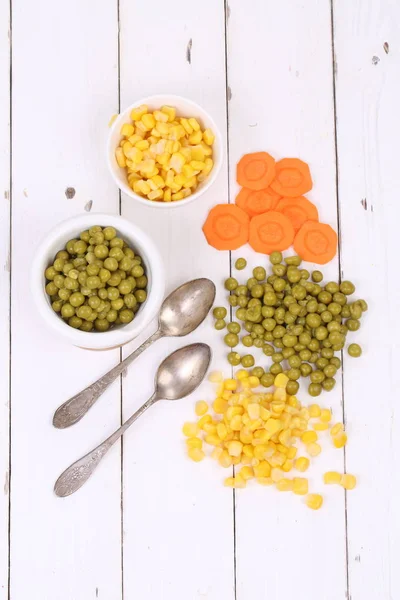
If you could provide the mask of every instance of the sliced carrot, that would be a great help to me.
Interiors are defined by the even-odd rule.
[[[329,225],[313,221],[306,221],[298,232],[294,241],[294,248],[298,255],[306,261],[324,265],[334,258],[337,250],[337,234]]]
[[[249,243],[254,250],[261,253],[268,254],[274,251],[281,251],[289,248],[293,241],[295,233],[294,228],[290,220],[284,215],[275,211],[268,212],[257,216],[252,219],[250,223],[250,228]]]
[[[318,211],[315,205],[311,203],[308,199],[303,196],[292,198],[283,198],[278,202],[275,210],[282,213],[289,218],[293,225],[296,233],[306,221],[318,221],[319,219]]]
[[[275,160],[272,156],[265,152],[257,152],[244,155],[237,164],[237,182],[243,187],[255,190],[259,190],[267,188],[271,183],[275,176]]]
[[[249,216],[242,209],[235,205],[231,204],[219,204],[212,208],[203,226],[203,231],[208,243],[215,248],[219,250],[235,250],[247,243],[249,236]]]
[[[236,204],[252,217],[272,209],[274,203],[275,203],[279,200],[280,196],[270,188],[263,190],[251,190],[247,188],[242,188],[235,200]]]
[[[287,158],[281,160],[276,163],[276,171],[275,178],[271,184],[273,190],[285,197],[299,197],[312,189],[312,181],[310,171],[308,165],[299,159],[295,158]]]

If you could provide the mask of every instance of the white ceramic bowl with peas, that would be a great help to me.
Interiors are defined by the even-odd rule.
[[[38,247],[33,260],[31,275],[31,287],[35,303],[42,318],[50,328],[67,341],[82,348],[100,350],[121,346],[138,336],[157,314],[163,300],[165,288],[165,272],[161,257],[155,244],[144,232],[124,218],[114,215],[93,213],[74,217],[59,224],[48,234]],[[124,241],[132,251],[129,255],[132,259],[140,257],[144,272],[138,272],[139,277],[144,275],[147,279],[138,296],[140,303],[135,308],[134,317],[130,322],[120,323],[110,322],[107,330],[99,330],[85,331],[68,324],[68,318],[63,319],[60,312],[56,312],[52,306],[52,300],[45,288],[49,282],[45,275],[46,269],[55,263],[57,253],[66,249],[67,243],[71,240],[80,240],[80,234],[99,225],[102,229],[101,234],[110,237],[109,244],[114,237]],[[118,312],[129,310],[121,315],[128,321],[132,316],[128,307],[124,305]],[[90,298],[82,305],[78,304],[74,318],[79,317],[78,309],[86,308]],[[107,290],[117,290],[120,282],[116,282],[115,287],[107,285]],[[121,293],[128,291],[121,289],[116,300],[126,297]],[[77,292],[81,296],[82,284],[78,289],[70,290],[71,293]],[[97,287],[94,287],[90,296],[97,296]],[[68,275],[62,270],[58,273],[67,279]],[[93,284],[95,285],[98,278],[95,274]],[[71,295],[64,303],[70,304]],[[131,299],[134,292],[128,290]],[[106,257],[102,257],[106,265]],[[61,264],[56,268],[62,268]],[[69,290],[65,290],[67,296]]]
[[[222,164],[222,142],[221,135],[214,121],[208,112],[192,101],[177,95],[155,95],[138,100],[121,112],[112,124],[107,143],[107,160],[110,171],[118,187],[131,198],[145,205],[161,209],[176,208],[190,203],[206,192],[216,179]],[[182,131],[180,119],[183,119],[184,135]],[[132,122],[132,114],[138,119]],[[120,148],[123,141],[124,148]]]

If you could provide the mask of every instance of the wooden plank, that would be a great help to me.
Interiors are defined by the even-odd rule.
[[[53,412],[58,405],[118,362],[119,351],[91,352],[69,346],[46,329],[29,300],[29,272],[32,253],[40,238],[61,220],[82,212],[89,201],[93,201],[93,211],[118,212],[118,193],[107,172],[105,157],[105,144],[110,116],[117,111],[117,3],[73,0],[61,6],[48,0],[31,3],[14,0],[13,8],[13,261],[12,348],[13,352],[12,423],[11,598],[21,600],[30,596],[63,600],[121,599],[120,470],[120,449],[116,445],[91,481],[74,496],[61,501],[52,491],[55,480],[62,470],[114,429],[120,423],[120,392],[118,384],[113,386],[85,420],[67,431],[53,429],[51,422]]]
[[[10,325],[9,321],[10,315],[10,96],[9,92],[10,74],[10,13],[8,4],[2,3],[0,7],[0,79],[2,92],[0,96],[0,243],[0,351],[0,396],[2,400],[0,408],[0,487],[0,537],[2,541],[0,545],[0,583],[1,597],[7,598],[8,588],[8,563],[9,555],[8,532],[9,496],[9,389],[10,347],[9,339]]]
[[[398,365],[400,325],[397,315],[400,284],[397,275],[398,231],[400,186],[396,151],[400,134],[400,123],[397,116],[400,99],[400,85],[399,81],[400,55],[397,43],[400,33],[400,5],[389,0],[371,0],[362,4],[334,1],[334,22],[337,71],[336,81],[339,166],[339,193],[342,241],[342,278],[353,280],[357,287],[357,296],[368,299],[370,310],[363,319],[362,328],[352,337],[363,346],[363,356],[356,361],[346,355],[344,368],[345,410],[351,442],[346,451],[347,470],[359,477],[359,488],[347,494],[349,546],[349,596],[353,600],[378,597],[387,600],[400,597],[400,576],[397,565],[400,548],[400,520],[396,501],[400,491],[400,477],[398,467],[400,452],[400,423],[397,397],[400,381]]]
[[[229,105],[229,134],[232,202],[238,190],[235,180],[235,165],[244,153],[265,149],[279,159],[285,157],[299,157],[310,165],[314,181],[313,191],[307,196],[318,206],[322,220],[337,228],[331,38],[330,5],[328,0],[303,3],[287,0],[276,3],[253,1],[251,11],[241,0],[231,0],[228,27],[228,80],[231,98]],[[325,496],[324,508],[318,513],[311,512],[297,496],[255,486],[237,492],[236,524],[237,538],[237,599],[242,600],[253,597],[275,599],[297,597],[300,590],[307,590],[307,597],[313,600],[335,600],[345,597],[346,585],[345,519],[343,494],[325,492],[321,478],[323,471],[331,469],[343,470],[343,453],[332,448],[327,435],[323,437],[323,453],[307,475],[310,481],[310,491],[322,492]],[[332,407],[337,418],[341,419],[341,389],[338,381],[337,390],[319,397],[320,404]],[[245,248],[233,253],[232,260],[245,255],[249,262],[248,270],[239,279],[250,277],[251,269],[258,264],[265,265],[265,258]],[[338,264],[337,259],[322,269],[327,279],[338,277]],[[270,364],[260,352],[252,348],[259,364],[265,368]],[[306,404],[312,402],[303,386],[299,398]]]
[[[234,577],[232,493],[221,485],[225,474],[209,460],[199,465],[190,462],[186,456],[181,431],[183,421],[193,419],[193,402],[204,394],[211,399],[211,385],[205,384],[192,398],[173,404],[160,404],[142,418],[126,436],[124,444],[124,589],[126,598],[208,598],[212,600],[234,600]],[[212,114],[226,140],[225,56],[224,51],[224,3],[206,0],[197,11],[184,0],[173,0],[166,4],[158,3],[156,10],[150,3],[133,3],[123,0],[120,7],[121,29],[121,106],[125,107],[148,94],[165,93],[180,94],[197,102]],[[193,204],[168,211],[138,205],[128,198],[122,197],[122,214],[144,228],[158,244],[164,258],[167,271],[167,288],[169,292],[185,281],[198,276],[211,277],[219,286],[229,270],[229,256],[215,253],[205,242],[200,228],[212,204],[227,201],[227,165],[226,160],[222,172],[210,191]],[[226,352],[212,328],[212,317],[198,331],[183,339],[158,342],[137,361],[123,381],[124,417],[128,416],[152,392],[152,380],[158,364],[172,350],[196,340],[211,343],[214,353],[213,368],[220,368],[226,364],[223,357]],[[224,297],[220,291],[218,302]]]

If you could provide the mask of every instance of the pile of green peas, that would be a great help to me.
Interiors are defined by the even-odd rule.
[[[69,240],[64,249],[57,253],[53,262],[45,271],[46,285],[46,292],[50,297],[52,307],[71,327],[88,332],[93,331],[104,332],[116,325],[130,323],[134,318],[136,313],[147,297],[147,279],[142,258],[133,251],[122,238],[118,237],[115,227],[94,226],[84,231],[75,239]]]
[[[316,270],[311,273],[301,267],[301,258],[297,256],[283,258],[281,252],[271,252],[270,259],[272,271],[268,276],[265,267],[259,266],[253,269],[253,275],[243,286],[232,276],[225,281],[225,289],[231,292],[228,300],[231,307],[236,308],[236,318],[243,323],[233,322],[226,325],[227,310],[223,307],[214,307],[215,329],[222,330],[227,326],[228,332],[224,338],[225,344],[232,349],[227,358],[232,367],[241,365],[245,368],[253,368],[252,374],[258,377],[264,387],[272,387],[276,374],[283,372],[288,376],[287,393],[292,395],[298,393],[300,377],[308,377],[310,381],[308,389],[311,396],[319,396],[323,390],[330,391],[335,387],[335,376],[341,365],[341,360],[333,354],[344,349],[347,333],[360,329],[360,319],[368,307],[364,299],[349,302],[349,298],[355,291],[355,285],[349,281],[323,283],[323,274]],[[262,367],[254,367],[255,360],[252,354],[241,355],[233,350],[239,343],[239,333],[243,332],[240,343],[249,348],[253,346],[262,350],[264,354],[273,360],[267,373]],[[358,344],[353,343],[348,346],[348,354],[353,357],[361,357],[362,350]],[[246,266],[246,259],[237,259],[235,267],[240,270]]]

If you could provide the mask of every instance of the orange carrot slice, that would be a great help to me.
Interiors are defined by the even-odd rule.
[[[275,211],[268,212],[257,216],[252,219],[250,223],[250,227],[249,242],[252,248],[257,252],[268,254],[274,251],[281,251],[286,249],[292,244],[295,233],[294,228],[290,220],[284,215]]]
[[[279,200],[276,207],[276,211],[280,212],[289,218],[293,225],[296,233],[306,221],[318,221],[319,219],[318,211],[315,205],[311,203],[308,199],[303,196],[292,198],[283,198]]]
[[[235,205],[231,204],[219,204],[212,208],[203,226],[203,231],[208,243],[215,248],[219,250],[235,250],[247,243],[249,236],[249,216],[242,209]]]
[[[299,197],[312,189],[312,181],[310,171],[308,165],[299,159],[293,158],[287,158],[281,160],[276,163],[276,171],[275,178],[271,184],[273,190],[285,197]]]
[[[294,244],[294,248],[298,255],[306,261],[324,265],[334,258],[337,250],[337,234],[329,225],[313,221],[307,221],[302,226],[295,237]]]
[[[271,183],[275,176],[275,160],[272,156],[265,152],[257,152],[244,155],[237,164],[237,182],[243,187],[253,190],[259,190],[267,188]]]
[[[242,188],[235,200],[236,204],[252,217],[272,209],[273,205],[279,200],[280,196],[270,188],[263,190],[251,190],[247,188]]]

